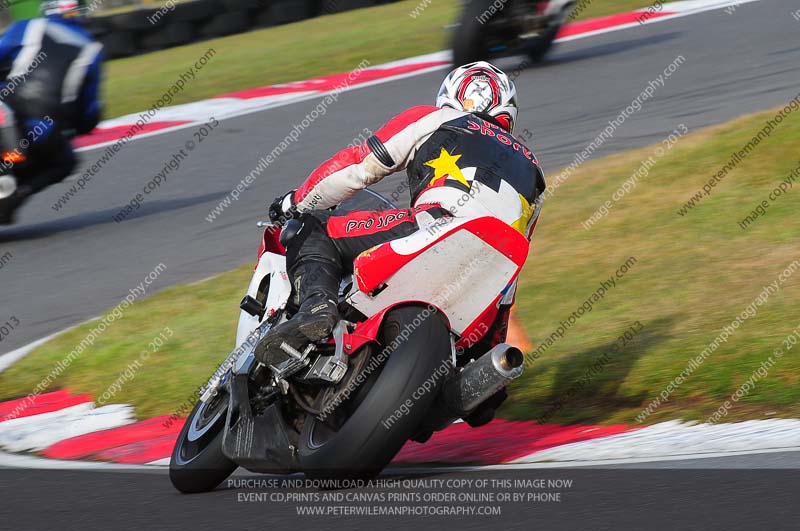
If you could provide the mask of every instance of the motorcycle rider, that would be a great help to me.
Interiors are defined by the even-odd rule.
[[[442,83],[435,106],[413,107],[394,118],[361,145],[343,150],[314,170],[301,187],[276,199],[270,207],[270,219],[279,222],[298,216],[303,226],[287,244],[287,268],[300,302],[299,310],[290,320],[274,327],[258,344],[255,354],[261,362],[275,365],[289,357],[280,347],[284,342],[296,349],[329,337],[339,318],[337,307],[339,285],[344,272],[352,272],[353,260],[361,253],[379,244],[435,227],[453,217],[493,216],[512,226],[530,239],[537,221],[545,187],[544,177],[535,155],[512,134],[518,111],[515,86],[505,73],[487,62],[476,62],[454,69]],[[342,216],[328,209],[387,176],[407,168],[412,208],[374,212],[352,212]],[[495,343],[504,341],[509,305],[499,310],[492,335]]]
[[[101,106],[99,90],[101,75],[102,47],[82,25],[80,16],[82,11],[77,0],[48,0],[42,4],[41,11],[44,17],[12,23],[0,41],[0,71],[5,79],[0,85],[0,98],[14,113],[22,147],[28,146],[27,162],[18,164],[13,170],[17,180],[13,194],[5,189],[4,199],[0,199],[0,224],[12,223],[14,211],[29,197],[50,185],[60,182],[70,174],[76,165],[76,158],[69,140],[77,134],[85,134],[95,128],[101,117]],[[3,117],[0,126],[11,127],[15,122],[9,117]],[[20,146],[2,146],[8,150],[19,150]]]

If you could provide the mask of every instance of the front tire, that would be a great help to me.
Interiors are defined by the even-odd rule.
[[[300,436],[298,458],[302,470],[310,478],[372,477],[380,472],[400,450],[406,441],[416,433],[422,419],[434,403],[441,385],[449,371],[450,343],[448,330],[440,314],[428,312],[423,306],[406,306],[388,311],[382,326],[381,345],[396,345],[380,368],[370,373],[347,400],[337,406],[344,417],[342,423],[327,418],[325,423],[312,414],[307,417]],[[362,374],[366,373],[372,364],[368,363]],[[373,359],[382,351],[376,349]]]
[[[237,465],[222,454],[222,444],[230,395],[223,389],[219,389],[218,394],[206,402],[198,401],[186,421],[177,439],[170,461],[170,479],[175,488],[184,493],[210,492],[236,470]]]

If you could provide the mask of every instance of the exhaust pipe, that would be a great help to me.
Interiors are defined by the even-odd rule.
[[[482,403],[512,381],[522,375],[524,359],[523,353],[517,348],[505,343],[498,345],[479,358],[467,364],[461,372],[446,383],[443,392],[443,399],[450,410],[461,417],[468,415]]]

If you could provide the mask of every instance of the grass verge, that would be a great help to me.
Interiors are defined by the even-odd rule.
[[[792,261],[800,260],[800,225],[795,221],[798,189],[791,189],[744,231],[737,224],[798,165],[795,146],[800,145],[800,122],[791,116],[696,207],[683,217],[676,211],[775,114],[769,111],[684,136],[656,162],[625,198],[614,204],[606,217],[587,230],[581,225],[656,151],[653,146],[584,164],[547,202],[517,298],[518,317],[538,346],[632,256],[629,271],[534,362],[514,388],[502,414],[518,420],[545,417],[552,422],[636,422],[637,415],[695,359]],[[247,265],[203,283],[170,288],[137,302],[62,373],[48,390],[67,388],[101,397],[167,326],[173,336],[126,380],[110,401],[134,404],[140,417],[172,413],[211,373],[232,347],[239,301],[252,269]],[[705,420],[750,379],[752,389],[734,403],[725,420],[779,416],[800,417],[799,350],[789,352],[762,377],[752,377],[800,323],[800,269],[672,392],[668,400],[644,420],[649,423],[671,418]],[[94,324],[86,324],[49,342],[0,375],[0,400],[28,394],[85,337]],[[615,350],[616,339],[633,325],[632,340]]]
[[[217,53],[174,100],[173,104],[186,103],[234,91],[311,78],[316,76],[349,71],[366,59],[372,65],[445,49],[449,46],[450,34],[446,27],[457,19],[460,9],[458,0],[436,0],[414,17],[409,15],[419,4],[418,0],[407,1],[319,17],[300,22],[197,43],[134,57],[109,61],[103,90],[109,118],[149,109],[175,81],[212,47]],[[586,9],[581,11],[579,18],[588,18],[649,5],[649,0],[586,0]]]
[[[96,322],[86,323],[50,341],[0,375],[0,397],[25,396],[46,380],[52,370],[58,377],[51,386],[46,386],[45,392],[63,388],[87,392],[97,399],[107,398],[104,403],[127,403],[136,405],[138,418],[147,418],[161,414],[172,414],[178,406],[190,397],[200,385],[205,383],[219,364],[233,348],[239,311],[238,304],[252,274],[252,266],[244,266],[200,283],[171,287],[136,302],[125,311],[122,318],[114,320],[96,339],[93,345],[76,355],[70,356],[72,352],[81,350],[80,345],[96,326]],[[163,344],[159,347],[150,344],[160,337]],[[60,375],[57,367],[66,365]]]
[[[800,267],[800,226],[796,221],[797,189],[781,197],[745,231],[738,225],[799,163],[794,147],[800,145],[800,121],[791,115],[769,139],[760,143],[700,204],[681,217],[679,208],[776,114],[768,111],[684,136],[659,160],[653,146],[585,164],[546,202],[533,253],[518,292],[518,314],[536,345],[546,345],[548,337],[568,318],[631,256],[638,260],[625,276],[573,324],[535,361],[514,389],[505,413],[516,419],[547,414],[548,420],[562,422],[637,422],[643,409],[666,390],[667,398],[646,416],[645,423],[674,418],[705,420],[731,399],[725,420],[781,416],[800,417],[799,349],[785,354],[763,377],[756,372],[800,325],[800,268],[746,320],[698,366],[679,376],[753,301],[793,261]],[[611,197],[652,156],[657,162],[624,198],[615,203]],[[586,230],[584,223],[610,199],[612,204],[607,216]],[[616,339],[633,326],[640,331],[621,349]],[[745,396],[731,397],[750,381]]]

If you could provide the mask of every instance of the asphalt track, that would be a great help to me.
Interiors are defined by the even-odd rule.
[[[111,218],[190,137],[190,129],[139,140],[125,148],[105,170],[59,214],[49,207],[68,185],[55,186],[27,205],[17,226],[0,231],[0,248],[14,255],[1,271],[4,314],[17,316],[22,325],[4,341],[2,353],[96,315],[116,303],[161,261],[168,267],[149,291],[171,284],[201,279],[253,259],[258,237],[254,224],[271,198],[295,186],[318,163],[367,127],[374,128],[405,107],[431,101],[443,73],[438,72],[347,92],[250,189],[212,224],[204,219],[209,212],[317,102],[309,101],[227,120],[144,205],[137,215],[117,225]],[[295,504],[238,502],[236,489],[223,489],[203,496],[181,496],[174,492],[162,472],[3,470],[0,474],[4,502],[0,506],[0,522],[9,529],[266,529],[428,528],[456,524],[462,529],[736,528],[787,529],[797,524],[797,470],[774,470],[797,464],[797,453],[787,453],[633,465],[651,470],[546,469],[422,472],[424,476],[447,478],[515,478],[570,477],[577,485],[560,503],[509,505],[496,517],[304,517],[298,520]],[[784,103],[797,92],[800,23],[791,17],[794,1],[768,0],[738,7],[734,15],[720,10],[561,44],[542,67],[522,71],[517,80],[522,108],[519,127],[534,130],[533,145],[547,171],[567,164],[679,54],[687,60],[640,112],[632,115],[595,157],[657,142],[681,122],[693,130]],[[91,166],[99,152],[84,152],[84,162]],[[391,190],[399,180],[379,186],[378,190]],[[666,467],[698,470],[657,470]],[[562,186],[580,186],[576,180]],[[500,64],[513,67],[513,59]]]
[[[26,205],[16,226],[0,230],[0,249],[14,256],[0,271],[2,286],[2,322],[13,315],[22,323],[3,342],[0,354],[92,317],[113,306],[161,261],[168,266],[149,291],[180,282],[199,280],[254,259],[259,233],[254,224],[272,198],[298,185],[314,166],[351,141],[364,127],[375,128],[406,107],[432,101],[444,72],[436,72],[346,92],[239,199],[211,224],[204,219],[214,206],[277,145],[318,102],[308,101],[227,120],[202,143],[132,217],[118,224],[111,219],[191,137],[190,129],[138,140],[125,147],[60,213],[49,208],[70,184],[55,185]],[[628,119],[594,157],[657,142],[682,122],[692,130],[785,103],[797,90],[800,25],[789,13],[797,7],[791,0],[768,0],[739,6],[733,15],[718,10],[560,44],[544,66],[521,71],[517,79],[522,107],[518,129],[534,131],[532,144],[547,172],[567,164],[679,54],[687,60],[644,107]],[[101,152],[95,150],[82,153],[84,164],[92,165]],[[377,189],[391,190],[403,177],[383,182]],[[500,64],[513,69],[518,60],[510,59]],[[562,186],[581,186],[576,180]]]
[[[703,529],[796,529],[798,476],[796,470],[631,470],[567,469],[454,472],[442,469],[408,473],[396,472],[384,475],[385,480],[401,482],[396,486],[338,490],[344,496],[363,494],[417,493],[422,497],[434,491],[451,497],[469,493],[495,496],[491,501],[425,501],[414,503],[375,503],[347,498],[337,503],[271,497],[291,493],[323,495],[319,489],[275,487],[241,482],[268,478],[243,475],[233,477],[212,493],[187,496],[174,492],[164,473],[24,470],[3,471],[4,492],[13,492],[14,503],[0,504],[0,520],[11,529],[138,529],[157,530],[188,529],[312,529],[327,530],[358,529],[436,529],[456,525],[462,530],[528,529]],[[364,508],[377,506],[434,507],[499,507],[500,514],[468,517],[412,514],[391,516],[330,514],[310,516],[297,514],[301,506]],[[516,480],[572,481],[570,488],[548,488],[518,487]],[[502,492],[525,494],[525,501],[497,501]],[[527,494],[559,493],[558,498],[527,500]],[[460,487],[453,482],[473,481]]]

